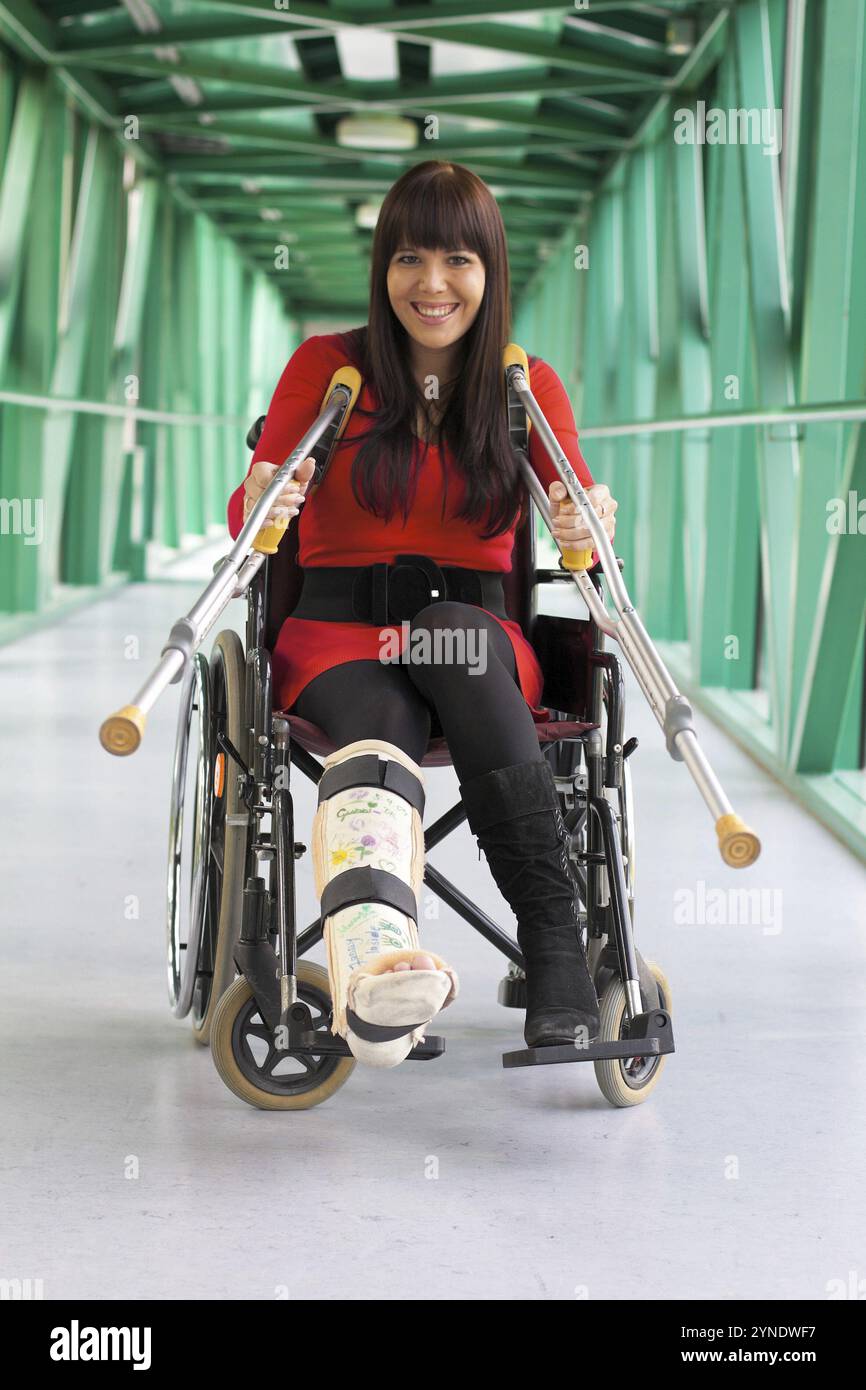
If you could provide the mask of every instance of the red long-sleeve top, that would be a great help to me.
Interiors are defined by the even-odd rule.
[[[450,448],[431,446],[417,476],[417,491],[405,525],[399,510],[388,522],[357,505],[349,481],[351,466],[360,440],[342,439],[335,450],[323,483],[303,504],[298,519],[298,560],[301,567],[362,565],[394,561],[401,552],[426,554],[440,564],[509,573],[514,542],[514,527],[487,541],[480,537],[481,526],[454,515],[465,497],[465,482],[458,473]],[[323,397],[334,372],[348,360],[341,333],[310,336],[291,356],[276,387],[250,467],[260,460],[282,464],[320,413]],[[380,625],[289,618],[283,624],[272,654],[274,687],[281,709],[289,712],[305,686],[317,675],[337,665],[357,659],[378,659],[381,648]],[[540,358],[528,357],[532,392],[581,482],[587,487],[594,481],[580,451],[571,402],[556,372]],[[520,687],[535,720],[545,722],[550,712],[539,704],[543,682],[537,656],[516,622],[491,615],[505,629],[514,649]],[[558,475],[533,429],[529,435],[529,462],[547,490]],[[243,526],[243,482],[228,500],[228,526],[233,539]],[[357,404],[370,411],[379,403],[365,382]],[[448,474],[448,507],[441,519],[443,479]],[[350,436],[360,433],[352,417],[346,432]]]

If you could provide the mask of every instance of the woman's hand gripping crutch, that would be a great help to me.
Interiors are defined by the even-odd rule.
[[[311,456],[304,459],[297,467],[293,476],[285,485],[272,504],[264,519],[263,527],[273,527],[280,531],[285,531],[292,516],[297,516],[309,490],[310,497],[315,493],[316,485],[309,487],[315,471],[315,459]],[[247,520],[250,512],[270,485],[280,465],[259,460],[252,467],[244,483],[243,521]]]
[[[566,559],[575,554],[584,558],[579,563],[585,566],[592,560],[592,536],[576,504],[568,496],[565,484],[557,480],[550,484],[548,492],[550,502],[551,530],[553,537]],[[611,543],[615,533],[615,515],[618,505],[606,484],[596,483],[586,490],[586,494]]]

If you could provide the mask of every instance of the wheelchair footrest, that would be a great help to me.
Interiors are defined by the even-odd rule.
[[[503,1068],[509,1068],[604,1060],[613,1060],[669,1054],[675,1051],[670,1015],[663,1010],[657,1009],[634,1017],[629,1029],[631,1036],[616,1040],[597,1040],[584,1044],[560,1044],[527,1048],[502,1055]]]
[[[338,1035],[327,1034],[320,1032],[306,1032],[301,1034],[299,1043],[291,1043],[287,1050],[293,1055],[306,1056],[340,1056],[349,1057],[353,1055],[346,1041]],[[404,1060],[429,1060],[445,1054],[445,1040],[442,1036],[428,1035],[424,1042],[416,1045]]]

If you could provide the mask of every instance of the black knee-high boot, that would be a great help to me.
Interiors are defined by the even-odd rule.
[[[586,1028],[586,1039],[598,1036],[599,1007],[580,936],[576,902],[576,886],[567,858],[568,833],[563,822],[552,769],[545,758],[490,771],[459,785],[470,828],[484,852],[496,884],[518,918],[517,939],[526,964],[527,1008],[524,1035],[528,1047],[574,1042],[577,1028]]]

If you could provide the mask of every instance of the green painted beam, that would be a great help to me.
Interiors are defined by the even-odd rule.
[[[699,415],[707,410],[711,397],[708,294],[702,156],[699,145],[674,145],[671,152],[672,194],[674,199],[676,250],[679,298],[679,361],[680,395],[685,415]],[[699,645],[706,583],[713,581],[706,573],[705,532],[707,477],[709,462],[709,438],[707,430],[698,429],[683,436],[680,447],[687,551],[686,557],[688,628],[693,643]]]
[[[745,143],[741,147],[747,233],[751,313],[759,405],[781,407],[795,403],[795,396],[790,348],[789,296],[782,224],[778,156],[766,156],[762,145]],[[800,452],[792,430],[783,434],[763,430],[759,443],[761,499],[761,538],[771,700],[780,753],[787,746],[791,696],[792,598],[792,543],[796,527],[795,505]],[[774,109],[774,96],[767,0],[746,0],[736,11],[735,35],[740,107]]]
[[[804,300],[801,395],[806,399],[843,399],[852,385],[862,390],[866,344],[860,323],[866,304],[866,277],[863,270],[863,246],[866,235],[866,190],[862,173],[866,144],[866,7],[861,0],[842,0],[825,11],[821,61],[820,99],[811,219],[811,252]],[[791,748],[792,764],[800,770],[825,771],[833,766],[835,746],[827,731],[839,732],[845,695],[854,677],[852,664],[858,656],[857,645],[848,641],[850,614],[831,609],[822,613],[821,622],[829,634],[823,657],[831,664],[835,694],[824,707],[827,728],[814,718],[814,696],[805,677],[815,630],[827,554],[834,544],[828,532],[828,505],[831,498],[847,496],[841,488],[845,451],[853,427],[830,423],[810,426],[802,445],[794,553],[794,615],[791,662],[793,695],[800,705],[797,736]]]
[[[287,11],[262,11],[245,17],[216,19],[212,14],[188,14],[171,18],[161,18],[157,41],[160,47],[216,42],[235,38],[242,39],[285,32]],[[98,27],[82,22],[65,26],[58,33],[57,53],[73,63],[81,63],[94,56],[120,57],[154,49],[154,31],[139,31],[125,13],[103,19]]]
[[[400,6],[363,4],[353,5],[323,4],[310,0],[292,0],[291,10],[296,22],[319,24],[326,28],[339,27],[372,27],[400,31],[418,26],[425,28],[435,24],[450,25],[456,20],[477,22],[510,13],[529,13],[574,14],[574,4],[554,3],[549,0],[458,0],[435,0],[435,6],[428,3]],[[591,0],[593,14],[644,12],[647,7],[646,0]],[[673,14],[698,7],[717,8],[724,0],[657,0],[653,9]],[[267,8],[263,0],[211,0],[217,8],[249,13],[254,13]]]
[[[154,179],[143,179],[129,194],[124,258],[113,339],[114,358],[112,374],[115,396],[126,396],[128,390],[140,394],[138,347],[142,331],[147,290],[151,275],[160,193],[159,182]],[[113,441],[123,457],[123,472],[116,527],[109,568],[123,571],[138,579],[146,574],[146,557],[142,525],[141,495],[144,483],[145,462],[139,449],[123,454],[121,439]]]
[[[21,258],[39,149],[42,136],[45,95],[44,76],[28,74],[24,77],[18,90],[10,136],[4,159],[0,187],[0,380],[4,374],[17,302],[21,268]]]
[[[619,412],[628,412],[638,419],[651,419],[655,406],[659,355],[657,225],[657,212],[655,201],[657,150],[650,147],[635,152],[623,192],[625,297],[629,308],[629,341],[631,345],[628,368],[622,374],[622,389],[618,405]],[[651,504],[652,480],[652,441],[643,436],[620,445],[632,481],[624,505],[633,506],[633,515],[646,515]],[[634,531],[633,586],[638,594],[645,593],[648,583],[650,540],[646,529]]]
[[[640,592],[641,610],[651,632],[661,638],[683,638],[686,634],[685,567],[685,541],[683,519],[683,477],[680,435],[667,435],[654,438],[653,442],[647,515],[649,522],[648,554],[644,566],[644,588]],[[656,173],[654,199],[658,232],[657,279],[659,290],[659,352],[654,415],[663,419],[681,409],[679,335],[679,282],[676,259],[676,211],[671,189],[672,143],[659,141],[656,147]],[[634,524],[623,516],[622,529]]]
[[[44,255],[45,245],[61,246],[62,190],[57,174],[67,150],[69,120],[55,92],[50,94],[42,118],[42,136],[31,192],[29,219],[40,228],[41,240],[27,235],[21,248],[19,302],[15,323],[27,325],[24,334],[14,329],[3,380],[5,385],[25,392],[43,389],[55,358],[58,322],[58,291],[60,272],[58,257]],[[46,536],[49,519],[50,463],[43,452],[42,412],[28,406],[0,406],[0,496],[14,503],[16,498],[22,509],[22,528],[4,537],[0,550],[0,607],[4,612],[33,614],[43,605],[50,581],[46,576],[53,563]]]
[[[840,721],[848,697],[849,681],[858,680],[862,689],[862,666],[856,668],[852,657],[860,651],[866,614],[866,565],[863,561],[863,532],[850,527],[829,536],[819,587],[819,603],[806,658],[806,696],[799,704],[792,734],[791,768],[801,774],[832,769],[840,735]],[[848,505],[849,495],[861,500],[866,494],[866,431],[860,426],[851,439],[839,493]]]
[[[164,113],[187,120],[196,120],[199,113],[258,111],[301,104],[306,113],[340,113],[350,109],[392,111],[411,110],[420,106],[427,109],[444,102],[470,116],[478,101],[509,101],[516,96],[537,96],[542,81],[546,100],[563,95],[575,100],[607,100],[612,96],[657,92],[657,82],[646,78],[621,81],[583,80],[570,73],[548,72],[540,68],[473,73],[466,76],[437,76],[434,81],[412,82],[345,80],[318,85],[298,75],[274,67],[248,63],[241,68],[222,62],[219,72],[196,73],[199,81],[218,80],[239,88],[235,91],[204,91],[204,105],[194,113],[174,92],[131,92],[138,113]],[[151,70],[167,76],[172,68],[164,63]],[[612,118],[622,123],[626,115],[617,108]]]
[[[59,576],[64,583],[86,586],[104,585],[110,577],[124,495],[123,420],[115,416],[103,417],[85,413],[77,417],[71,436],[63,510]],[[124,399],[124,383],[118,372],[114,344],[122,268],[126,208],[122,193],[122,170],[102,133],[102,152],[96,151],[95,158],[102,163],[105,188],[97,218],[87,230],[98,242],[92,266],[81,264],[69,306],[71,328],[73,312],[87,319],[86,342],[82,343],[80,365],[67,360],[63,368],[78,372],[79,382],[74,393],[116,404]],[[79,197],[89,197],[88,185],[82,180]],[[68,358],[74,358],[74,344],[67,345]]]
[[[473,160],[473,169],[481,177],[498,187],[531,193],[536,198],[561,200],[564,190],[572,191],[577,199],[581,195],[582,173],[568,170],[563,166],[552,168],[537,161],[527,168],[484,157]],[[231,155],[173,155],[165,160],[166,171],[180,180],[200,180],[206,183],[208,179],[233,173],[240,179],[272,172],[285,176],[285,163],[272,152],[266,154],[239,152]],[[286,178],[286,186],[347,194],[356,193],[385,192],[404,169],[429,158],[429,152],[421,151],[410,154],[394,168],[383,167],[375,172],[354,173],[340,170],[317,173],[311,169]]]
[[[338,83],[319,88],[277,65],[219,58],[197,52],[184,55],[182,73],[198,81],[214,80],[223,83],[238,83],[256,92],[268,91],[287,102],[294,101],[305,103],[320,96],[327,97],[331,106],[362,107],[364,102]],[[114,72],[128,76],[162,76],[167,78],[178,75],[178,65],[166,59],[140,54],[124,57],[97,55],[73,62],[68,56],[56,52],[46,53],[44,60],[74,70]],[[139,113],[143,115],[149,104],[143,99]]]
[[[56,356],[50,380],[50,395],[75,397],[81,393],[94,319],[93,306],[99,302],[98,289],[102,260],[101,237],[111,186],[111,170],[108,137],[98,126],[91,126],[88,130],[77,200],[66,287],[68,308],[65,328],[58,339]],[[43,571],[41,578],[46,588],[58,577],[59,538],[63,515],[63,500],[71,464],[77,419],[74,413],[51,412],[45,419],[42,438],[42,456],[46,463],[45,490],[46,518],[46,554],[53,563],[53,572]]]
[[[598,55],[523,27],[486,23],[479,25],[467,23],[459,25],[417,26],[402,32],[400,37],[405,41],[430,43],[445,42],[514,54],[571,71],[622,80],[638,80],[649,75],[656,78],[658,87],[665,87],[668,75],[667,66],[656,74],[648,74],[645,67],[630,64],[620,59]]]
[[[754,681],[754,657],[759,575],[759,518],[754,431],[743,429],[718,429],[711,434],[704,520],[706,579],[701,610],[701,630],[697,636],[695,670],[702,684],[751,688]],[[712,411],[736,413],[753,407],[747,258],[740,150],[736,143],[709,147],[707,154],[711,175],[718,175],[716,216],[707,220],[712,233],[707,257],[714,269],[710,343]],[[737,83],[734,54],[730,50],[723,63],[717,103],[726,110],[736,106]]]
[[[347,16],[351,15],[353,22],[375,27],[385,25],[396,31],[416,25],[449,24],[454,20],[467,19],[478,21],[486,17],[514,13],[541,12],[575,14],[574,4],[553,3],[549,0],[528,0],[527,4],[519,0],[436,0],[435,5],[423,4],[408,4],[396,10],[389,5],[365,5],[356,10],[342,12]],[[591,0],[592,14],[597,16],[612,13],[639,13],[646,10],[646,0]],[[674,13],[693,7],[694,0],[662,0],[654,9]],[[698,0],[698,3],[718,4],[718,0]],[[247,0],[251,6],[262,0]],[[303,14],[303,6],[298,12]]]
[[[270,146],[288,153],[304,154],[315,158],[357,163],[360,158],[367,162],[393,162],[394,155],[371,148],[364,150],[339,144],[337,140],[300,132],[292,127],[257,121],[244,121],[219,118],[196,131],[209,139],[226,139],[232,141],[239,155],[269,153]],[[600,149],[621,149],[626,143],[625,138],[601,134],[582,133],[580,129],[569,131],[567,122],[556,123],[561,127],[559,138],[540,139],[527,133],[535,127],[533,121],[513,121],[527,132],[525,139],[518,140],[513,131],[482,133],[441,129],[435,141],[430,142],[428,156],[444,152],[464,157],[509,152],[519,147],[531,158],[584,148]],[[189,127],[163,118],[150,116],[142,119],[141,129],[154,134],[189,134]],[[583,191],[590,191],[592,181],[584,175],[575,180]],[[423,139],[417,148],[423,150]]]
[[[489,120],[507,128],[518,127],[525,131],[568,137],[576,150],[586,147],[605,149],[624,149],[630,141],[627,135],[612,135],[609,128],[585,120],[576,121],[568,117],[540,111],[527,110],[518,106],[504,110],[496,104],[474,103],[471,108],[445,101],[436,100],[432,113],[437,115]]]

